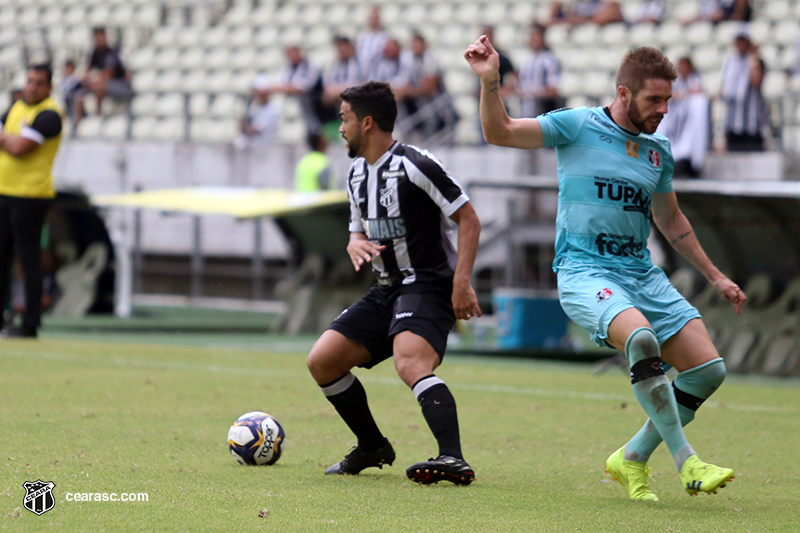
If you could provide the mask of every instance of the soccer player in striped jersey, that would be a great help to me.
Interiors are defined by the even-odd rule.
[[[617,94],[610,106],[555,111],[535,118],[509,119],[498,95],[498,59],[492,45],[483,36],[467,48],[464,56],[481,80],[480,117],[487,142],[526,150],[554,146],[557,152],[559,191],[554,269],[557,273],[560,303],[570,318],[589,332],[598,345],[610,345],[624,352],[630,362],[633,393],[650,418],[640,432],[607,459],[607,469],[628,491],[631,500],[658,500],[649,487],[647,460],[662,440],[666,443],[687,493],[715,492],[733,477],[733,470],[701,462],[683,433],[682,426],[694,419],[696,409],[722,384],[726,368],[710,339],[699,313],[672,286],[663,271],[652,264],[646,245],[652,219],[674,248],[697,268],[740,314],[746,298],[742,291],[709,260],[677,202],[671,183],[674,164],[668,140],[655,132],[666,111],[676,73],[673,65],[657,48],[636,48],[625,54],[616,77]],[[671,388],[663,368],[665,362],[680,371]]]
[[[355,158],[346,180],[351,209],[349,255],[357,272],[369,264],[378,279],[367,295],[342,313],[321,336],[309,354],[307,364],[315,381],[357,438],[357,445],[344,459],[328,468],[325,474],[357,474],[366,468],[393,464],[395,452],[370,413],[365,390],[351,370],[355,366],[369,368],[393,356],[398,375],[412,389],[439,447],[438,457],[408,467],[407,476],[418,483],[429,484],[444,480],[466,486],[474,480],[474,471],[462,456],[455,400],[445,383],[433,373],[444,357],[447,337],[456,319],[468,319],[482,315],[470,280],[481,226],[465,191],[430,152],[394,141],[392,133],[397,113],[395,97],[387,83],[369,82],[341,92],[340,132],[347,143],[348,155]],[[450,238],[458,226],[457,249]]]

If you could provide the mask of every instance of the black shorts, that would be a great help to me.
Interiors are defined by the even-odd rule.
[[[450,279],[435,283],[415,282],[404,286],[401,281],[388,286],[374,285],[368,294],[340,314],[332,323],[329,328],[366,347],[371,355],[373,361],[360,367],[370,368],[393,355],[393,344],[394,336],[404,331],[409,331],[425,339],[439,355],[440,359],[444,356],[448,335],[455,322],[455,317],[452,305],[452,282]]]

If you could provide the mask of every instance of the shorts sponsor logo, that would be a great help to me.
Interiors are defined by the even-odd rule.
[[[56,503],[52,492],[55,487],[54,482],[38,480],[36,481],[30,481],[23,483],[23,488],[27,491],[23,499],[23,503],[24,507],[36,515],[40,515],[52,509]]]
[[[656,168],[660,168],[661,165],[659,152],[651,148],[648,149],[647,158],[650,163]]]
[[[395,314],[395,320],[406,318],[413,316],[414,312],[403,312]]]
[[[624,203],[623,210],[628,211],[640,212],[649,217],[651,206],[651,197],[647,192],[640,188],[635,187],[625,180],[595,176],[594,183],[597,189],[597,199],[607,199],[616,202],[620,202]]]
[[[630,140],[626,140],[626,154],[631,157],[635,159],[639,159],[638,150],[639,144],[634,142]]]
[[[596,294],[597,302],[601,302],[609,298],[614,294],[611,290],[607,288],[603,288]]]
[[[403,218],[398,217],[387,217],[389,218],[371,219],[366,219],[364,224],[368,238],[372,240],[387,240],[404,238],[406,235],[406,229]]]
[[[643,259],[644,255],[645,243],[635,241],[633,236],[600,233],[597,237],[595,242],[597,246],[598,252],[601,256],[608,255],[618,257],[634,257],[638,259]]]

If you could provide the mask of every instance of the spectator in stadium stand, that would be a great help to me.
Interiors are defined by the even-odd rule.
[[[106,29],[102,27],[96,27],[93,31],[95,46],[90,57],[89,70],[84,80],[84,86],[95,95],[97,103],[97,114],[101,114],[103,102],[106,96],[118,101],[129,101],[134,95],[131,83],[131,76],[124,66],[117,51],[109,46],[107,38]]]
[[[372,6],[369,10],[367,20],[367,30],[358,36],[356,42],[356,55],[361,63],[363,72],[370,72],[374,67],[374,63],[380,60],[385,49],[385,45],[390,38],[389,34],[383,26],[380,16],[380,10],[378,6]]]
[[[786,70],[786,75],[793,78],[800,77],[800,34],[798,34],[794,44],[794,60],[793,64],[789,66]]]
[[[666,6],[664,0],[647,0],[641,4],[637,17],[634,23],[645,23],[660,24],[663,20],[666,13]]]
[[[747,33],[741,32],[736,35],[734,42],[734,50],[726,58],[723,64],[720,94],[725,106],[725,130],[727,149],[731,151],[760,151],[764,149],[762,133],[767,124],[766,107],[761,90],[765,69],[765,65],[758,52],[758,48],[751,40]]]
[[[334,41],[337,52],[337,58],[329,68],[323,80],[324,91],[323,96],[323,105],[336,107],[334,113],[338,112],[339,101],[339,95],[346,87],[357,85],[365,81],[365,72],[356,55],[356,50],[351,40],[345,36],[335,36]]]
[[[674,173],[676,177],[698,177],[702,169],[705,157],[709,148],[711,131],[710,120],[709,98],[705,92],[699,75],[696,71],[689,57],[681,57],[676,66],[678,76],[674,83],[667,113],[659,126],[657,131],[669,139],[675,164]]]
[[[28,69],[22,98],[14,103],[1,119],[0,148],[0,304],[3,308],[8,300],[12,251],[16,248],[24,272],[25,298],[26,304],[21,326],[4,328],[3,335],[7,337],[36,337],[41,318],[43,285],[43,272],[41,246],[42,230],[46,214],[56,194],[52,184],[52,167],[60,144],[62,129],[62,111],[51,97],[52,85],[52,71],[49,65],[35,65]]]
[[[687,22],[698,20],[711,22],[715,24],[720,22],[729,21],[738,21],[749,22],[752,17],[752,7],[749,0],[700,0],[696,18]]]
[[[408,83],[403,87],[397,90],[395,95],[401,97],[408,115],[418,114],[419,121],[413,130],[429,135],[453,126],[457,120],[457,114],[445,86],[443,76],[443,70],[434,52],[428,48],[425,38],[420,33],[415,33],[412,38],[410,50],[404,50],[401,56],[402,70],[407,73]]]
[[[299,46],[291,45],[286,48],[285,52],[288,64],[281,72],[277,84],[270,89],[270,93],[280,93],[298,98],[306,121],[307,132],[313,132],[320,131],[322,125],[336,118],[322,103],[323,83],[320,69],[306,58]]]
[[[84,113],[83,104],[83,87],[82,82],[76,71],[76,62],[70,59],[64,63],[63,72],[59,88],[60,95],[64,103],[66,116],[72,120],[73,125],[77,124],[82,118]]]
[[[517,92],[520,98],[520,117],[534,117],[564,106],[564,100],[559,94],[559,83],[561,67],[558,59],[547,46],[545,38],[546,26],[534,22],[529,38],[529,45],[532,51],[525,59],[519,71],[517,86]]]
[[[387,83],[369,82],[342,92],[340,131],[352,161],[346,184],[351,211],[347,251],[356,271],[370,268],[377,280],[367,294],[337,317],[315,343],[307,359],[307,367],[321,391],[357,439],[357,445],[343,459],[327,468],[326,475],[356,475],[366,468],[392,465],[397,457],[392,445],[378,426],[370,410],[365,390],[352,368],[370,368],[392,357],[398,375],[414,394],[438,446],[438,457],[408,467],[405,474],[413,481],[425,485],[445,481],[468,486],[474,479],[474,471],[462,455],[456,403],[446,383],[434,373],[442,362],[447,345],[447,338],[456,320],[482,316],[470,279],[480,234],[480,222],[464,190],[430,153],[392,139],[396,113],[395,97]],[[457,225],[457,244],[450,242]]]
[[[280,110],[278,105],[271,97],[269,77],[265,75],[259,75],[253,80],[251,94],[244,113],[240,122],[240,134],[234,141],[234,146],[241,149],[250,146],[266,146],[274,143],[280,118]]]
[[[397,90],[406,85],[407,81],[406,75],[402,68],[401,59],[401,53],[402,49],[400,44],[395,38],[391,38],[386,41],[382,55],[376,62],[375,60],[367,74],[367,80],[372,81],[378,81],[388,83],[393,90]]]
[[[611,23],[623,21],[621,10],[618,2],[611,0],[577,0],[572,4],[571,8],[567,8],[562,1],[555,1],[551,3],[551,7],[550,24],[556,24],[565,23],[574,26],[587,23],[592,23],[600,26]]]
[[[328,146],[328,142],[325,136],[318,133],[310,133],[307,138],[310,151],[302,158],[298,162],[295,168],[295,190],[298,192],[312,192],[332,189],[334,185],[332,178],[330,161],[325,152]]]

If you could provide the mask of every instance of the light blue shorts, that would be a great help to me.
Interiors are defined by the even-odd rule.
[[[650,323],[656,334],[659,344],[663,343],[682,329],[690,320],[701,317],[700,313],[672,286],[663,270],[655,266],[644,272],[610,269],[602,267],[571,262],[565,259],[558,266],[558,289],[561,306],[570,319],[589,332],[593,340],[598,346],[605,347],[610,323],[619,313],[629,308],[637,308]]]

